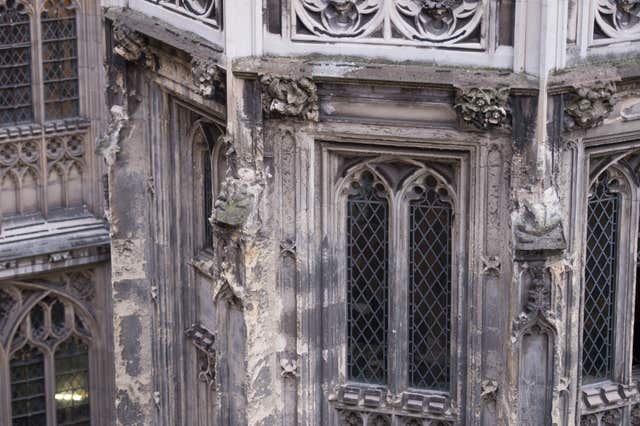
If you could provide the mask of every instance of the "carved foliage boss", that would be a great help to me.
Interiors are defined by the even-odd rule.
[[[493,127],[501,127],[506,124],[508,113],[507,107],[509,92],[509,88],[493,89],[471,88],[473,89],[459,90],[455,100],[454,107],[463,121],[472,124],[481,129],[487,129]]]
[[[296,79],[268,75],[264,75],[259,79],[263,90],[262,99],[263,111],[269,116],[274,116],[293,117],[311,121],[318,121],[318,99],[317,88],[315,84],[311,79],[304,77]]]
[[[589,87],[581,87],[576,89],[573,98],[568,104],[565,109],[567,115],[565,124],[568,129],[576,127],[585,129],[595,127],[603,123],[604,119],[610,115],[614,105],[614,97],[616,90],[614,83],[603,83],[599,82]]]

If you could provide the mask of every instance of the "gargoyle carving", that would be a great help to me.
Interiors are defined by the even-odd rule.
[[[577,127],[584,129],[592,128],[601,125],[606,117],[608,117],[612,110],[615,103],[613,99],[616,92],[615,84],[611,82],[607,83],[598,82],[593,85],[588,87],[581,87],[576,89],[573,98],[568,104],[565,109],[566,114],[565,119],[565,126],[570,130]]]
[[[191,61],[193,81],[197,91],[200,95],[206,98],[212,98],[217,92],[222,93],[225,89],[225,78],[224,73],[220,67],[213,61],[209,59],[195,58]]]
[[[294,79],[269,75],[264,75],[260,77],[260,82],[262,86],[262,100],[263,110],[267,116],[272,116],[293,117],[305,120],[314,121],[318,121],[319,116],[318,109],[318,101],[317,88],[315,84],[311,79],[304,77]]]
[[[463,121],[472,124],[481,129],[498,128],[506,124],[508,113],[507,102],[508,104],[509,88],[494,89],[470,88],[466,90],[459,90],[455,100],[454,107]]]
[[[130,62],[137,62],[142,60],[146,67],[152,70],[156,70],[158,65],[157,58],[150,50],[147,39],[141,34],[126,26],[116,24],[113,28],[113,35],[114,43],[113,52],[119,56]]]

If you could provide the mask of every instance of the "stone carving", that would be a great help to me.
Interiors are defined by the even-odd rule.
[[[225,77],[224,73],[218,65],[213,61],[208,59],[194,58],[191,63],[193,80],[197,93],[206,98],[212,98],[217,92],[224,97],[225,83]]]
[[[596,415],[594,414],[588,414],[590,415],[585,415],[581,417],[580,422],[580,426],[598,426],[598,419]]]
[[[126,109],[120,105],[112,105],[110,112],[110,118],[107,129],[97,140],[97,144],[96,151],[104,157],[105,161],[109,167],[113,166],[115,163],[117,154],[120,149],[119,145],[120,135],[122,131],[127,124],[129,119]]]
[[[395,0],[395,7],[398,14],[392,16],[398,28],[409,38],[429,41],[434,43],[451,44],[463,41],[468,38],[480,24],[482,16],[482,1],[446,0]],[[403,16],[410,19],[397,19]]]
[[[149,3],[156,4],[160,3],[159,6],[164,7],[172,11],[189,16],[215,28],[219,28],[221,20],[222,4],[221,0],[166,0],[159,2],[156,0],[147,0]]]
[[[539,314],[544,315],[550,310],[550,292],[544,280],[543,271],[539,268],[532,268],[532,279],[528,291],[528,296],[526,306],[526,311],[530,314]]]
[[[341,414],[341,424],[347,426],[361,426],[365,424],[361,415],[355,412],[349,411],[342,411]]]
[[[618,426],[622,424],[622,413],[621,409],[615,409],[610,411],[605,412],[601,419],[602,426]]]
[[[521,194],[520,199],[520,208],[513,216],[516,249],[525,251],[538,250],[563,250],[566,246],[562,223],[559,198],[554,188],[548,188],[539,198],[531,194]]]
[[[281,251],[281,255],[285,256],[289,256],[295,258],[296,256],[296,246],[295,242],[289,239],[288,239],[281,241],[280,246]]]
[[[454,108],[458,113],[461,119],[465,122],[472,124],[481,129],[496,128],[504,126],[507,120],[508,112],[507,106],[509,94],[509,88],[495,89],[472,88],[465,90],[459,90],[454,103]]]
[[[611,113],[614,104],[613,97],[616,92],[615,84],[611,82],[607,83],[599,82],[589,87],[581,87],[576,89],[573,98],[566,107],[565,126],[570,130],[576,127],[586,129],[601,125],[606,117]]]
[[[230,227],[240,227],[245,223],[251,213],[253,206],[256,192],[252,190],[254,179],[254,171],[247,169],[242,169],[238,171],[240,178],[228,177],[223,181],[220,193],[214,204],[213,222],[219,225]]]
[[[260,82],[263,90],[262,99],[263,110],[267,116],[272,116],[293,117],[305,120],[314,121],[318,121],[319,116],[318,109],[318,101],[317,88],[315,84],[311,79],[304,77],[294,79],[269,75],[264,75],[260,77]]]
[[[114,43],[113,52],[124,59],[130,62],[134,62],[143,61],[146,67],[152,70],[156,70],[158,65],[156,56],[150,50],[146,37],[126,26],[117,24],[113,28],[113,35]]]
[[[594,16],[596,25],[595,30],[600,30],[600,32],[594,31],[594,39],[605,37],[611,39],[618,39],[623,40],[640,36],[640,0],[598,0]]]
[[[215,366],[216,362],[215,339],[215,335],[200,324],[194,324],[185,331],[186,336],[190,338],[192,342],[198,351],[198,364],[199,368],[198,379],[207,384],[211,389],[215,384]]]
[[[427,45],[452,45],[457,43],[466,42],[468,47],[477,48],[481,47],[477,31],[481,25],[483,14],[483,4],[481,0],[390,0],[388,6],[384,0],[293,0],[294,9],[298,23],[295,28],[295,33],[298,38],[361,38],[415,41],[419,41]],[[386,36],[382,30],[384,21],[391,21],[394,31]]]
[[[500,261],[498,257],[493,256],[488,258],[482,256],[482,262],[483,268],[482,273],[486,275],[490,274],[499,275],[501,269],[501,265]]]
[[[334,37],[360,37],[370,34],[381,24],[383,15],[383,6],[381,0],[295,0],[294,5],[301,22],[306,30],[316,35]]]
[[[287,378],[294,378],[298,376],[298,370],[297,372],[298,367],[297,360],[283,357],[280,361],[280,365],[282,370],[281,372],[281,376]]]
[[[495,401],[497,398],[498,388],[498,384],[496,380],[483,380],[481,384],[481,395],[484,400]]]

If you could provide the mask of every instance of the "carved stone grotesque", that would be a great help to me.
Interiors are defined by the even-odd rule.
[[[464,122],[471,123],[481,129],[487,129],[493,127],[502,127],[506,122],[508,114],[507,106],[509,93],[509,88],[495,89],[489,89],[473,88],[466,90],[459,90],[455,100],[454,107]]]
[[[217,199],[214,205],[214,211],[213,222],[219,225],[229,227],[240,227],[246,222],[251,213],[256,195],[254,186],[253,171],[246,169],[238,170],[239,178],[229,177],[223,182],[220,194]]]
[[[612,409],[614,410],[607,411],[602,417],[601,421],[603,426],[617,426],[622,425],[622,413],[620,409]]]
[[[146,67],[153,70],[157,70],[157,57],[150,51],[148,42],[144,36],[132,29],[126,26],[116,24],[113,29],[113,35],[114,43],[113,52],[119,56],[130,62],[135,62],[143,60]]]
[[[269,75],[264,75],[260,77],[260,82],[263,90],[262,99],[263,110],[269,116],[274,116],[293,117],[311,121],[318,121],[318,101],[317,88],[314,82],[310,79],[305,77],[294,79]]]
[[[565,124],[568,129],[572,129],[576,127],[586,129],[601,125],[606,117],[608,117],[612,110],[614,105],[613,97],[616,92],[615,84],[611,82],[607,83],[599,82],[589,87],[580,87],[575,90],[574,98],[570,102],[565,108],[566,114]]]
[[[225,78],[224,73],[218,65],[213,60],[198,58],[193,58],[191,63],[192,67],[192,71],[193,81],[198,93],[205,98],[211,98],[215,95],[216,91],[224,91],[225,85]]]
[[[560,209],[560,202],[557,194],[553,188],[550,188],[545,191],[540,200],[533,198],[528,199],[523,195],[520,201],[520,209],[514,216],[514,228],[516,249],[521,251],[542,250],[563,250],[566,246],[566,241],[564,235],[562,224],[562,217]]]
[[[598,420],[596,415],[594,414],[590,414],[588,415],[582,416],[580,420],[580,426],[597,426],[598,424]]]

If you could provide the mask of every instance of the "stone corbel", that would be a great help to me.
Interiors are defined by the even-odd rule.
[[[155,71],[158,67],[158,63],[156,55],[152,53],[149,47],[148,41],[145,36],[126,26],[116,23],[113,28],[113,35],[114,43],[113,52],[124,59],[130,62],[136,62],[141,61],[148,68]]]
[[[306,77],[296,78],[291,78],[276,76],[268,74],[260,76],[259,80],[262,88],[262,104],[264,113],[268,117],[288,117],[315,122],[317,122],[319,117],[317,86],[311,79]]]
[[[226,84],[225,83],[225,74],[221,67],[213,60],[194,57],[191,62],[193,81],[197,93],[206,98],[211,99],[217,94],[224,96]]]
[[[458,89],[454,104],[454,108],[462,121],[473,125],[480,129],[485,130],[493,128],[500,128],[506,126],[509,114],[508,102],[509,96],[509,88],[503,88],[497,89],[493,88],[470,88],[466,89]]]
[[[215,372],[216,362],[215,339],[215,335],[200,324],[194,324],[185,331],[186,336],[188,337],[199,352],[198,357],[198,379],[206,384],[212,389],[215,384]]]
[[[587,129],[596,127],[602,124],[612,111],[615,104],[616,85],[612,82],[597,82],[589,86],[585,86],[574,88],[571,99],[565,108],[565,126],[569,131],[576,128]]]

